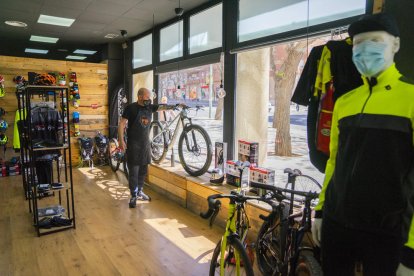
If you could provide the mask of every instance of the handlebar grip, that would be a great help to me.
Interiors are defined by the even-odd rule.
[[[200,216],[205,219],[206,219],[210,218],[213,214],[215,212],[219,210],[221,206],[221,202],[217,200],[215,200],[221,196],[221,194],[216,194],[208,197],[207,199],[209,207],[207,211],[205,212],[200,212]]]

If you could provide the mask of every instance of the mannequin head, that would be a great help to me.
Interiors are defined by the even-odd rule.
[[[137,103],[142,106],[146,106],[150,104],[151,104],[151,92],[146,88],[140,88],[137,93]]]
[[[379,75],[393,64],[395,55],[398,51],[400,47],[399,31],[396,23],[393,17],[384,13],[369,15],[364,16],[357,21],[351,24],[348,31],[353,41],[353,60],[358,70],[363,76],[370,77],[376,77]]]

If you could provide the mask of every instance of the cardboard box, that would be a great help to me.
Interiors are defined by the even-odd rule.
[[[241,162],[248,161],[254,166],[258,166],[259,150],[259,143],[257,142],[251,142],[243,140],[238,140],[238,160],[243,161]]]
[[[243,189],[247,191],[249,189],[250,169],[249,167],[244,168],[242,175],[242,179],[240,182],[240,170],[235,166],[236,162],[233,160],[227,160],[225,169],[226,175],[226,183],[233,186],[237,187],[241,187]]]
[[[215,142],[215,168],[221,169],[221,170],[224,174],[225,170],[225,166],[227,161],[227,143],[221,142]]]
[[[254,183],[258,183],[270,185],[275,185],[275,170],[271,169],[264,168],[258,167],[254,167],[250,169],[250,181]],[[252,188],[251,191],[259,195],[263,195],[267,192],[266,191],[262,189]]]

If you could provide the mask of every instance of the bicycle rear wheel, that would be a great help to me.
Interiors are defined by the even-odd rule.
[[[167,146],[166,139],[165,135],[166,135],[161,124],[157,121],[152,121],[154,122],[151,122],[149,133],[149,137],[151,145],[151,156],[153,161],[158,164],[159,163],[164,159],[167,153]]]
[[[297,276],[316,276],[323,275],[321,266],[320,265],[318,261],[316,260],[311,251],[301,251],[299,254],[298,260],[296,265],[295,274]]]
[[[227,238],[227,245],[224,258],[224,275],[231,275],[250,276],[254,275],[252,266],[246,250],[243,245],[238,238]],[[221,247],[221,240],[217,245],[214,251],[210,265],[210,269],[209,274],[211,276],[220,275]],[[238,255],[240,262],[239,269],[239,273],[237,273],[236,255]]]
[[[256,245],[256,256],[259,269],[264,275],[278,275],[273,272],[278,270],[278,266],[282,261],[280,233],[280,224],[278,223],[273,231],[271,231],[272,225],[272,221],[264,221],[259,231],[257,240]]]
[[[309,176],[305,175],[299,175],[295,177],[294,178],[294,187],[292,183],[287,183],[285,188],[287,189],[291,189],[293,188],[297,191],[309,192],[309,191],[313,192],[320,193],[322,186],[313,178]],[[304,200],[304,196],[294,195],[294,201],[300,201],[300,202]]]
[[[109,164],[112,170],[115,172],[119,169],[120,162],[118,156],[117,157],[119,145],[117,140],[116,138],[112,138],[109,142],[108,155]]]
[[[197,125],[190,125],[184,129],[180,137],[178,145],[178,149],[180,161],[182,165],[186,172],[193,176],[199,176],[203,174],[208,170],[211,163],[212,157],[212,147],[210,138],[208,134],[201,126]]]

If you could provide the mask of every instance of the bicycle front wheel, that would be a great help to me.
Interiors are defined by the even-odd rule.
[[[231,275],[250,276],[254,275],[252,266],[246,250],[243,245],[238,238],[227,239],[227,246],[225,251],[224,260],[224,275]],[[222,258],[221,253],[221,246],[222,240],[217,245],[214,251],[210,265],[209,276],[221,275],[220,271],[221,269],[220,263]]]
[[[291,183],[287,183],[285,187],[287,188],[285,189],[294,189],[295,191],[312,192],[320,193],[322,186],[313,178],[309,176],[305,175],[299,175],[294,178],[293,184]],[[305,198],[303,196],[295,195],[294,196],[294,201],[301,202],[303,202]]]
[[[112,170],[115,172],[119,169],[120,162],[118,156],[117,157],[119,145],[117,140],[116,138],[112,138],[109,142],[108,155],[109,164]]]
[[[151,148],[151,156],[153,161],[158,164],[159,163],[164,159],[167,153],[167,146],[166,140],[165,133],[161,124],[157,121],[153,121],[150,126],[149,135],[150,142]]]
[[[193,176],[199,176],[203,174],[208,170],[211,163],[212,157],[212,147],[210,138],[208,134],[201,126],[197,125],[190,125],[184,129],[181,135],[179,140],[178,149],[180,161],[182,165],[186,172]]]
[[[272,232],[272,221],[264,221],[258,233],[258,236],[256,244],[256,255],[258,266],[263,275],[280,275],[280,272],[276,274],[275,271],[279,271],[279,264],[283,262],[283,258],[281,252],[281,244],[280,225],[278,222],[276,226]]]

